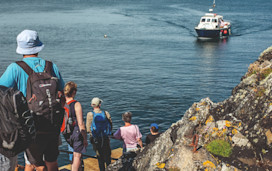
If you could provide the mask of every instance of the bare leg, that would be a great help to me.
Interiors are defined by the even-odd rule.
[[[46,167],[47,167],[47,171],[58,171],[58,165],[57,161],[51,162],[49,162],[45,161]]]
[[[36,170],[37,171],[47,171],[46,167],[44,166],[34,166]]]
[[[72,167],[72,171],[78,171],[81,164],[81,153],[73,152],[73,156]]]
[[[35,169],[33,165],[29,164],[28,165],[26,162],[24,171],[35,171]]]

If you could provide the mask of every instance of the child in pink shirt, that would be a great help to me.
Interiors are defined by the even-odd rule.
[[[123,151],[126,152],[130,151],[131,150],[137,149],[137,144],[138,144],[142,147],[143,147],[142,140],[141,141],[142,135],[137,125],[135,125],[131,124],[132,113],[130,112],[124,112],[126,113],[122,114],[122,119],[125,123],[125,126],[119,128],[114,134],[114,138],[116,139],[123,140],[124,144],[123,145]]]

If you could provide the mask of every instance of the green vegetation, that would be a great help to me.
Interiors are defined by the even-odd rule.
[[[272,71],[272,68],[268,68],[268,69],[263,70],[260,75],[260,80],[262,80],[266,78]]]
[[[272,68],[268,68],[261,71],[258,69],[254,69],[254,68],[250,70],[248,74],[248,77],[250,77],[250,76],[255,74],[259,76],[259,81],[265,79],[269,74],[270,76],[271,71],[272,73]]]
[[[257,97],[261,97],[265,95],[265,90],[267,89],[263,88],[259,88],[261,89],[258,89],[256,95]]]
[[[218,155],[224,157],[228,157],[230,156],[232,152],[232,148],[229,142],[226,141],[222,139],[217,139],[212,141],[207,145],[206,149],[213,154]]]

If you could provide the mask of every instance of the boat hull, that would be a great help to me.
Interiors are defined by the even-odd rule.
[[[221,29],[213,30],[201,29],[195,28],[196,31],[198,35],[198,37],[213,38],[218,38],[225,37],[230,35],[230,28]]]

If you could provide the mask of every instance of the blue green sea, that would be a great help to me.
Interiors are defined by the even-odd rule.
[[[78,85],[78,93],[76,98],[83,106],[84,118],[91,109],[90,102],[93,97],[100,97],[103,101],[102,108],[110,112],[113,120],[114,130],[123,125],[121,118],[123,112],[129,111],[133,113],[133,123],[138,125],[143,136],[143,141],[149,132],[149,125],[154,122],[159,123],[160,131],[164,131],[181,118],[187,109],[194,103],[207,96],[214,102],[222,101],[230,96],[233,88],[240,82],[240,78],[245,74],[250,63],[254,62],[262,51],[271,45],[272,26],[271,21],[272,15],[271,11],[272,5],[270,1],[264,0],[217,0],[214,12],[224,16],[224,19],[232,22],[232,34],[228,39],[214,40],[198,40],[194,28],[198,23],[200,18],[212,5],[213,0],[140,0],[136,1],[130,0],[34,0],[0,0],[0,58],[1,62],[0,69],[0,75],[4,72],[7,66],[11,63],[23,57],[15,53],[16,45],[16,35],[26,28],[38,31],[41,40],[46,46],[39,56],[52,61],[56,63],[65,81],[75,81]],[[61,153],[58,160],[60,166],[69,163],[67,154]],[[116,140],[111,140],[112,149],[121,147],[122,143]],[[90,144],[86,155],[95,155]],[[66,150],[68,146],[64,140],[60,148]],[[19,164],[24,162],[22,154],[19,154]]]

